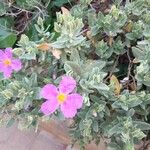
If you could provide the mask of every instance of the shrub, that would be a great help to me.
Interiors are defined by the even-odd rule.
[[[19,128],[27,128],[38,125],[38,122],[42,119],[49,119],[54,115],[64,120],[66,116],[64,110],[65,106],[59,106],[63,113],[58,109],[54,109],[48,105],[44,105],[44,110],[40,108],[43,102],[42,97],[50,100],[51,98],[56,99],[65,104],[68,112],[73,113],[69,118],[73,118],[73,124],[70,128],[75,142],[79,142],[82,148],[87,144],[93,140],[98,144],[102,136],[111,141],[107,143],[108,148],[114,150],[133,150],[135,143],[147,136],[147,131],[150,130],[149,118],[150,102],[150,18],[150,2],[147,0],[137,0],[130,2],[128,1],[124,2],[117,0],[108,5],[107,1],[102,2],[87,0],[81,0],[69,10],[63,7],[61,12],[56,13],[57,19],[54,25],[54,31],[50,33],[48,29],[44,25],[44,20],[40,16],[35,27],[38,33],[38,40],[31,40],[23,33],[17,45],[13,50],[14,56],[22,61],[22,69],[18,72],[14,72],[11,78],[5,80],[2,74],[0,80],[0,113],[1,122],[7,124],[7,126],[11,125],[15,120],[19,121]],[[57,85],[62,82],[64,82],[65,91],[72,87],[73,92],[79,93],[77,97],[69,98],[74,101],[74,105],[69,105],[66,101],[66,96],[59,86],[60,95],[55,91]],[[46,94],[40,94],[44,85],[52,86],[54,88],[48,88]],[[63,76],[67,76],[67,80],[61,81]],[[99,7],[102,5],[107,6],[105,9]],[[80,106],[76,103],[80,101]],[[46,116],[41,112],[45,112]]]

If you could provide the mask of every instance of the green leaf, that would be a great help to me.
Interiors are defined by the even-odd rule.
[[[77,74],[80,75],[81,75],[82,71],[80,64],[79,66],[76,62],[68,61],[67,61],[64,66],[65,71],[67,72],[72,71]]]
[[[0,30],[0,48],[12,47],[16,41],[17,39],[17,38],[16,34],[2,30]]]
[[[115,143],[112,142],[110,143],[108,143],[107,149],[110,150],[122,150],[122,146],[121,148],[117,143],[113,142]]]
[[[92,86],[101,92],[101,90],[108,91],[109,89],[109,88],[106,84],[102,83],[98,84],[100,85],[94,85]]]
[[[136,127],[141,129],[142,130],[150,130],[150,124],[145,122],[139,121],[133,121],[133,122],[136,126]]]
[[[7,30],[7,27],[9,29],[10,28],[11,29],[14,24],[14,19],[12,17],[8,17],[4,16],[6,17],[1,17],[0,20],[0,28],[3,28],[0,30]]]
[[[93,122],[93,130],[96,132],[98,132],[99,128],[98,123],[96,120]]]
[[[34,53],[29,53],[25,54],[20,57],[21,59],[34,60],[36,59],[36,54]]]
[[[145,28],[143,32],[143,35],[146,37],[150,37],[150,26],[146,25],[148,26],[145,26]]]
[[[143,57],[144,53],[143,51],[136,47],[132,47],[132,51],[135,57],[139,59],[142,57]]]
[[[17,0],[14,2],[16,2],[18,6],[26,9],[32,9],[35,7],[33,6],[38,6],[40,3],[40,1],[34,0]]]
[[[108,45],[107,44],[107,43],[102,40],[103,41],[100,41],[96,47],[96,54],[101,57],[104,57],[105,54],[105,52],[106,54],[109,49]]]
[[[86,72],[90,72],[94,67],[98,67],[100,69],[98,70],[102,70],[106,65],[106,62],[105,61],[97,60],[93,60],[91,61],[90,59],[88,62],[87,60],[85,67],[83,68]]]
[[[53,6],[61,7],[63,5],[67,3],[69,3],[73,0],[55,0],[50,4]]]
[[[14,124],[15,120],[14,118],[11,118],[7,123],[6,127],[8,128],[12,126]]]
[[[135,113],[135,111],[132,107],[127,113],[128,116],[130,117],[134,115]]]
[[[114,134],[121,133],[122,129],[118,123],[117,125],[113,126],[108,132],[109,136],[112,136]]]
[[[8,7],[7,5],[2,2],[0,2],[0,16],[4,15],[7,11]]]

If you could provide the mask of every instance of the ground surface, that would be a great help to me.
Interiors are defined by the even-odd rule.
[[[54,138],[48,133],[44,131],[39,131],[41,132],[36,133],[33,131],[27,131],[23,132],[18,130],[16,127],[17,126],[14,126],[10,128],[0,128],[0,150],[64,150],[64,145],[58,143],[56,139],[52,139]]]
[[[70,148],[69,145],[66,149],[66,146],[60,143],[54,136],[47,132],[42,130],[37,133],[36,133],[33,131],[21,131],[17,129],[16,125],[12,126],[14,127],[8,128],[0,128],[0,150],[80,150],[77,148]],[[104,145],[104,144],[99,145],[99,147],[95,146],[94,144],[90,144],[87,148],[86,150],[105,150]]]

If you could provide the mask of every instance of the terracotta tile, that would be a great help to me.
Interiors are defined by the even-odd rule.
[[[38,133],[33,132],[35,131],[22,131],[18,130],[16,126],[14,126],[10,128],[0,128],[0,150],[2,149],[3,150],[79,150],[81,149],[77,146],[72,148],[72,147],[61,144],[60,140],[55,137],[57,136],[54,136],[51,134],[45,131],[41,131]],[[87,146],[86,150],[106,150],[104,143],[103,142],[98,146],[97,146],[94,144],[93,143]]]
[[[105,145],[103,141],[101,139],[101,141],[98,146],[94,143],[89,144],[88,146],[87,144],[86,150],[107,150]]]
[[[67,150],[80,150],[79,146],[78,149],[75,145],[75,147],[73,147],[70,145],[68,145],[66,149]]]
[[[28,150],[34,142],[35,138],[36,140],[37,134],[32,131],[21,131],[16,128],[14,134],[12,135],[11,136],[8,140],[7,143],[11,146],[12,146],[16,148],[16,150]]]
[[[30,150],[64,150],[64,146],[60,144],[56,141],[51,138],[50,134],[49,134],[44,131],[42,131],[38,136],[33,144],[30,148]]]
[[[5,143],[11,136],[12,135],[13,135],[15,131],[16,125],[11,126],[13,127],[7,128],[1,127],[0,130],[0,143]]]
[[[18,149],[15,147],[11,146],[8,144],[0,144],[0,149],[3,150],[20,150],[22,149]]]

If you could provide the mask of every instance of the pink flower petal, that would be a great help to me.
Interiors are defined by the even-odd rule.
[[[64,76],[63,78],[62,76],[62,79],[60,83],[59,88],[60,92],[68,94],[72,92],[76,86],[76,82],[73,78],[68,76]]]
[[[76,93],[74,94],[72,94],[68,95],[67,99],[61,106],[61,110],[66,118],[73,118],[76,114],[77,113],[77,109],[81,108],[83,103],[83,99],[82,96]]]
[[[2,62],[0,62],[0,72],[3,72],[5,69],[4,63]]]
[[[52,84],[48,84],[44,86],[41,91],[41,96],[46,99],[50,100],[57,97],[57,92],[58,94],[57,87]]]
[[[4,51],[0,50],[0,61],[3,61],[5,57],[5,55]]]
[[[14,59],[16,60],[12,60],[12,64],[11,65],[12,69],[16,70],[14,71],[19,71],[22,67],[21,61],[18,59]]]
[[[51,99],[53,100],[49,100],[45,102],[41,105],[41,113],[42,111],[45,115],[49,115],[55,112],[55,111],[59,106],[59,105],[56,99]]]
[[[5,51],[6,56],[11,59],[12,57],[12,48],[6,48]]]
[[[9,67],[8,67],[4,69],[3,72],[4,78],[10,78],[12,73],[12,69]]]
[[[67,103],[63,103],[61,106],[61,110],[66,118],[72,118],[76,115],[77,111],[77,109],[75,109],[68,104]]]
[[[74,94],[72,94],[68,95],[67,99],[67,103],[70,103],[70,105],[74,105],[74,108],[77,109],[81,108],[83,103],[83,99],[81,95],[76,93]]]

